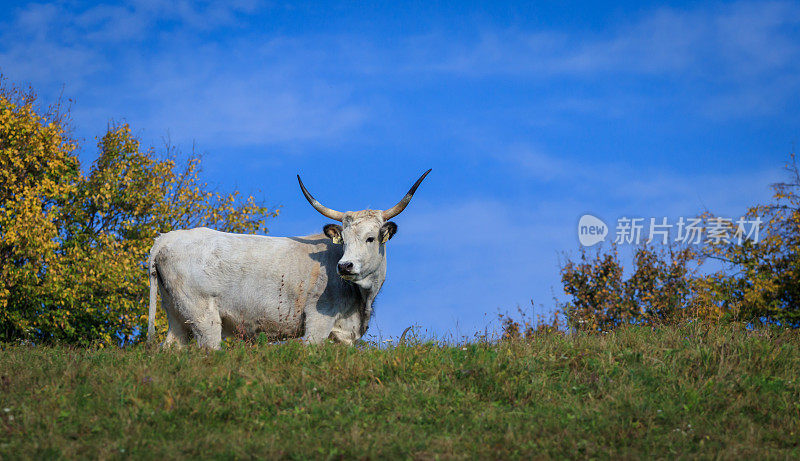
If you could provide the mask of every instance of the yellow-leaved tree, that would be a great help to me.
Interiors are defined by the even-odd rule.
[[[785,167],[789,179],[772,185],[773,197],[772,202],[751,206],[741,221],[728,221],[727,225],[726,240],[714,243],[706,242],[701,256],[722,261],[726,270],[709,275],[704,281],[707,285],[710,302],[735,319],[775,324],[796,328],[800,327],[800,168],[793,153]],[[710,213],[705,214],[706,221],[717,219]]]
[[[266,221],[278,214],[250,197],[212,192],[200,177],[200,158],[194,155],[179,163],[171,150],[160,156],[152,149],[143,150],[127,124],[112,125],[98,143],[98,158],[86,173],[82,171],[76,154],[77,144],[66,131],[67,114],[58,106],[39,111],[33,92],[0,85],[0,341],[28,341],[36,344],[58,342],[105,345],[139,341],[146,321],[148,283],[145,261],[155,236],[174,229],[205,226],[231,232],[266,233]]]

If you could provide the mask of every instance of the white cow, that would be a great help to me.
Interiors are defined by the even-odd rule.
[[[403,211],[429,170],[421,176],[397,205],[385,211],[369,210],[342,213],[325,207],[312,197],[297,176],[302,192],[314,208],[326,217],[343,223],[325,225],[322,234],[299,237],[274,237],[225,233],[206,228],[173,231],[157,237],[148,259],[150,290],[148,340],[153,340],[157,291],[161,294],[162,306],[166,312],[169,324],[165,345],[187,345],[190,333],[201,346],[218,349],[223,337],[240,334],[249,338],[263,332],[273,339],[298,338],[304,336],[307,342],[319,343],[328,338],[350,345],[367,331],[373,303],[386,277],[386,244],[397,230],[397,225],[389,220]]]

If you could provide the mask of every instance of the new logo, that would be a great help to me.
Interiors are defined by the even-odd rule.
[[[608,234],[608,226],[600,219],[592,215],[588,214],[581,216],[578,225],[578,235],[580,244],[584,246],[589,247],[605,240],[605,238]]]

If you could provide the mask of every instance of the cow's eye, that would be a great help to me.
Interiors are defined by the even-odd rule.
[[[373,237],[368,237],[366,240],[367,243],[370,243],[374,241],[376,239]]]

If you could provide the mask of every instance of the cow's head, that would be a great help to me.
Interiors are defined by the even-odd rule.
[[[384,211],[378,210],[365,210],[353,212],[340,212],[326,207],[311,196],[298,176],[298,180],[303,193],[306,198],[313,207],[324,216],[342,223],[325,225],[323,229],[325,235],[337,244],[344,244],[344,253],[337,266],[338,273],[344,279],[349,281],[358,282],[368,277],[377,271],[385,267],[385,245],[397,231],[397,225],[389,220],[403,211],[410,201],[419,185],[431,170],[429,168],[415,183],[403,199],[395,206]]]

